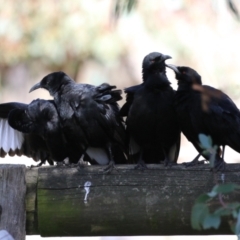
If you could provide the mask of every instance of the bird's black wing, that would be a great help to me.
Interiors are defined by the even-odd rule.
[[[137,91],[141,88],[142,84],[138,84],[140,85],[137,85],[127,88],[124,89],[124,91],[126,94],[126,101],[125,103],[120,110],[120,115],[124,117],[128,116],[129,110],[132,104],[134,99],[134,95],[136,91]]]
[[[118,126],[120,123],[120,116],[118,116],[119,108],[117,103],[118,99],[121,99],[121,91],[117,90],[112,90],[113,86],[107,88],[107,84],[103,84],[105,85],[89,89],[88,85],[83,89],[82,89],[78,96],[71,99],[70,104],[74,112],[76,120],[78,118],[78,124],[82,126],[89,138],[97,138],[98,130],[105,133],[107,137],[108,136],[113,136],[111,131],[114,131],[114,127]]]
[[[122,149],[122,151],[126,150],[125,147],[125,131],[122,118],[119,113],[119,107],[117,101],[121,99],[121,90],[114,90],[116,87],[105,83],[97,87],[87,86],[82,88],[80,94],[78,94],[78,98],[75,98],[75,102],[73,102],[74,99],[71,100],[71,105],[74,110],[75,116],[78,122],[82,129],[84,129],[85,135],[88,140],[89,146],[94,147],[101,147],[105,148],[107,143],[114,145],[116,145]]]
[[[105,127],[109,128],[110,125],[111,127],[111,135],[112,148],[114,152],[115,158],[115,162],[118,163],[126,163],[126,159],[123,155],[123,153],[127,154],[128,152],[126,141],[126,133],[124,123],[119,110],[119,106],[116,102],[122,99],[122,95],[121,97],[122,91],[120,90],[112,90],[116,88],[117,87],[107,84],[103,84],[98,87],[102,88],[102,86],[108,86],[104,91],[100,93],[100,98],[99,99],[99,94],[96,94],[95,101],[99,103],[98,104],[99,109],[104,108],[105,108],[105,110],[102,115],[102,117],[106,119],[108,123],[107,126],[102,125],[105,129]],[[105,131],[109,131],[109,129],[107,130]]]
[[[67,142],[67,146],[72,156],[69,156],[70,162],[77,162],[82,155],[90,147],[95,149],[98,148],[109,148],[108,144],[114,139],[113,128],[115,121],[113,117],[115,109],[110,106],[120,96],[117,90],[112,90],[116,87],[107,84],[103,84],[97,87],[89,84],[77,84],[66,74],[62,72],[55,72],[46,76],[38,83],[33,86],[30,91],[32,91],[41,88],[47,89],[54,98],[60,118],[62,129]]]
[[[175,142],[172,147],[171,147],[169,151],[168,158],[169,158],[171,162],[175,162],[176,163],[178,159],[180,151],[181,139],[181,131],[179,126],[179,134],[178,134]],[[175,98],[177,91],[175,90],[173,90],[174,94],[174,98]]]
[[[215,136],[216,142],[219,140],[232,148],[240,153],[240,141],[239,143],[240,135],[240,111],[230,98],[225,94],[221,92],[221,95],[218,97],[212,97],[210,102],[208,111],[205,113],[203,113],[203,121],[205,125],[208,129],[208,131],[211,135]],[[208,86],[203,86],[213,91],[220,91]]]
[[[112,90],[116,88],[117,87],[104,83],[97,88],[99,92],[95,95],[94,99],[97,103],[98,108],[101,113],[102,117],[108,122],[106,127],[111,126],[114,133],[113,136],[115,141],[123,146],[125,145],[125,128],[123,124],[123,120],[121,116],[120,117],[119,106],[116,102],[122,99],[121,95],[123,91],[119,90]],[[104,91],[103,89],[102,91],[103,87],[104,85]]]
[[[15,129],[21,132],[28,134],[32,134],[36,135],[40,138],[42,138],[46,146],[46,150],[51,158],[58,162],[63,161],[67,156],[67,152],[65,140],[61,128],[60,121],[57,110],[53,102],[45,100],[38,99],[31,102],[28,106],[26,110],[16,109],[11,111],[9,115],[9,124]]]
[[[52,101],[49,101],[37,99],[29,104],[14,103],[2,104],[0,106],[0,113],[3,105],[3,110],[5,111],[7,104],[10,110],[6,119],[2,119],[4,125],[1,129],[1,139],[5,139],[5,145],[2,146],[2,151],[11,155],[24,155],[32,158],[36,161],[44,162],[47,159],[51,165],[55,161],[62,161],[66,156],[63,140],[61,133],[57,111]]]
[[[129,113],[129,111],[133,102],[135,93],[141,88],[143,84],[139,84],[139,85],[132,86],[128,88],[125,88],[124,91],[126,94],[126,101],[120,110],[120,115],[123,117],[127,117]],[[137,162],[138,154],[140,150],[140,148],[139,146],[130,134],[129,131],[128,127],[126,125],[126,145],[129,146],[129,151],[130,155],[129,157],[130,161],[134,163]],[[137,154],[136,156],[134,155]]]
[[[56,109],[53,103],[46,100],[45,100],[38,99],[33,101],[23,109],[20,108],[14,109],[9,113],[8,117],[8,121],[11,127],[21,132],[26,133],[33,133],[38,134],[43,136],[41,137],[45,137],[44,135],[48,133],[46,132],[56,131],[57,125],[59,121],[58,118],[58,114]]]
[[[16,109],[26,109],[28,105],[23,103],[14,102],[10,102],[8,103],[4,103],[0,104],[1,108],[0,109],[0,118],[5,119],[9,118],[8,117],[8,113],[9,114],[11,110]]]

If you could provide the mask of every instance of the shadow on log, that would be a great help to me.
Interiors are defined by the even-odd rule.
[[[109,236],[154,235],[180,235],[223,234],[232,234],[226,221],[218,230],[198,231],[193,230],[190,225],[190,221],[191,209],[196,198],[201,194],[210,191],[217,181],[222,184],[223,177],[220,173],[214,174],[208,170],[210,166],[206,165],[190,168],[186,168],[181,165],[166,168],[161,165],[148,165],[149,169],[144,171],[137,170],[133,170],[133,166],[129,165],[118,166],[119,171],[115,171],[107,175],[102,173],[102,167],[96,166],[88,166],[82,169],[66,167],[42,167],[37,170],[28,170],[27,173],[28,196],[27,201],[27,234],[39,234],[43,236]],[[229,164],[224,177],[224,182],[234,182],[240,184],[240,165],[234,164]],[[234,198],[239,200],[239,196],[234,196]],[[34,195],[34,188],[36,191]]]

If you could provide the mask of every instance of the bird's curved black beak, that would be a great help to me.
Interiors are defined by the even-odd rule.
[[[172,64],[166,64],[166,68],[167,67],[173,70],[176,74],[180,74],[180,71],[179,71],[177,66]]]
[[[29,93],[37,89],[41,88],[41,84],[39,83],[35,84],[29,91]]]
[[[163,55],[163,56],[162,60],[165,61],[168,59],[172,59],[172,57],[168,55]]]

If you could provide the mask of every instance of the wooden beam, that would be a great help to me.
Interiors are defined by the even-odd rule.
[[[28,235],[35,235],[39,234],[38,230],[37,211],[37,189],[38,183],[37,185],[38,179],[38,169],[40,168],[34,168],[30,169],[27,169],[26,174],[27,189],[26,196],[26,213],[27,211],[26,220],[26,230]]]
[[[106,175],[102,171],[103,167],[97,166],[88,166],[82,169],[73,167],[42,167],[35,171],[34,184],[29,182],[36,191],[36,196],[33,198],[38,202],[30,212],[27,209],[27,215],[34,213],[31,231],[29,229],[30,220],[27,225],[27,234],[37,233],[43,236],[109,236],[152,235],[185,235],[218,234],[232,234],[226,221],[218,230],[200,231],[196,231],[191,228],[190,223],[190,219],[191,209],[196,198],[201,194],[210,191],[217,182],[234,182],[240,184],[240,165],[234,164],[229,164],[223,177],[220,173],[214,174],[209,170],[209,165],[187,168],[181,165],[167,168],[161,165],[148,165],[149,169],[144,171],[134,170],[132,165],[125,165],[117,166],[118,170]],[[239,196],[234,195],[230,200],[240,200]],[[37,181],[37,188],[33,187]],[[35,202],[32,200],[28,199],[27,201]]]
[[[25,196],[26,192],[25,173],[25,165],[10,165],[4,164],[0,166],[0,206],[1,210],[0,219],[0,230],[6,230],[12,235],[14,239],[20,240],[24,240],[26,235],[25,226],[26,213],[25,208]]]

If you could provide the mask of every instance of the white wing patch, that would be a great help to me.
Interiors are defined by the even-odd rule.
[[[14,129],[8,124],[8,120],[6,119],[1,119],[0,117],[0,148],[2,148],[6,153],[9,152],[10,149],[14,150],[18,149],[22,149],[21,148],[24,138],[22,133]]]
[[[110,160],[105,150],[101,148],[97,148],[89,147],[86,151],[86,152],[89,156],[90,158],[94,159],[97,163],[101,165],[105,165],[109,163]]]

